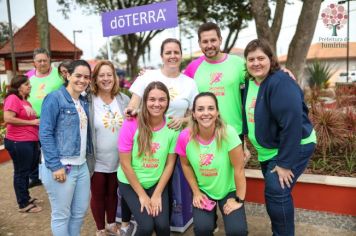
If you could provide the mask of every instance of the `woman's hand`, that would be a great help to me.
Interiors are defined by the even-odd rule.
[[[141,196],[139,196],[139,200],[141,205],[141,214],[146,208],[146,210],[148,214],[148,215],[152,215],[152,211],[151,200],[148,196],[149,195],[145,194]]]
[[[62,183],[66,181],[66,173],[64,168],[59,169],[57,170],[52,173],[53,177],[54,180],[58,182]]]
[[[277,173],[279,177],[279,181],[282,188],[283,190],[284,188],[284,184],[286,184],[288,188],[290,188],[292,183],[293,183],[294,174],[293,173],[290,169],[286,169],[278,166],[276,165],[274,169],[270,172],[272,173],[277,172]]]
[[[39,126],[40,122],[40,119],[35,119],[33,120],[32,121],[32,125],[37,126]]]
[[[138,109],[130,108],[132,107],[128,107],[124,109],[124,115],[126,119],[130,119],[136,116],[137,116],[138,112]]]
[[[183,126],[184,122],[184,118],[180,118],[168,117],[171,119],[168,123],[168,125],[167,123],[168,128],[178,130]]]
[[[225,204],[224,203],[223,210],[225,215],[229,215],[232,211],[239,209],[241,206],[242,208],[243,203],[241,203],[237,202],[234,198],[229,198]]]
[[[153,217],[158,216],[159,213],[162,212],[162,200],[161,195],[158,196],[154,194],[151,197],[151,201],[152,215]]]
[[[199,191],[198,193],[193,194],[193,206],[200,209],[203,209],[203,204],[201,204],[205,201],[204,200],[208,199],[207,196]]]

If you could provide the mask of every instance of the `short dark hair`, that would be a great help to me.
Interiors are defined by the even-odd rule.
[[[84,60],[83,60],[79,59],[81,60],[76,60],[72,61],[68,67],[67,67],[69,75],[72,75],[77,67],[80,66],[84,66],[88,68],[90,72],[90,78],[91,76],[91,68],[88,62]],[[66,80],[64,84],[66,87],[68,84],[68,80]]]
[[[33,59],[35,59],[36,55],[41,54],[46,54],[50,59],[50,55],[47,49],[43,48],[36,48],[35,50],[34,48],[33,55]]]
[[[66,68],[68,71],[68,69],[70,65],[73,60],[71,59],[66,59],[62,61],[58,66],[58,73],[60,76],[61,77],[62,77],[61,72],[61,67]],[[62,78],[65,80],[66,80],[66,78]]]
[[[222,38],[221,35],[221,31],[219,27],[216,23],[211,22],[207,22],[205,23],[204,23],[199,27],[198,32],[198,38],[199,42],[201,39],[201,33],[206,31],[215,30],[217,34],[218,37],[221,38]]]
[[[277,58],[273,52],[268,42],[264,40],[260,39],[255,39],[251,41],[250,41],[246,47],[244,51],[244,55],[245,59],[246,60],[249,53],[252,52],[256,51],[258,49],[262,50],[264,54],[265,53],[266,54],[270,61],[270,69],[269,74],[270,74],[280,69],[280,66]],[[251,76],[248,72],[246,67],[247,74],[246,75],[250,78]]]
[[[21,97],[18,90],[22,84],[26,83],[29,80],[27,76],[25,75],[17,75],[11,79],[10,86],[7,93],[6,94],[5,98],[13,94],[20,98],[22,101],[23,97]],[[24,98],[27,99],[27,97]]]
[[[181,43],[178,39],[172,38],[168,38],[164,40],[161,45],[160,55],[162,56],[163,55],[164,47],[167,43],[176,43],[179,47],[181,53],[182,55],[182,50]]]

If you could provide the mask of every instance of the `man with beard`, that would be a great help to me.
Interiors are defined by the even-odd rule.
[[[211,92],[215,94],[217,98],[221,116],[225,122],[235,128],[235,129],[243,142],[242,129],[242,111],[241,92],[240,87],[244,85],[245,75],[245,69],[244,60],[238,56],[224,53],[220,51],[222,40],[220,28],[214,23],[208,22],[201,25],[198,30],[199,45],[204,56],[192,61],[187,67],[183,73],[197,81],[196,82],[199,92]]]

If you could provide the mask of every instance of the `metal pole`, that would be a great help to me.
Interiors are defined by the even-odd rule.
[[[346,81],[348,84],[349,80],[349,32],[350,16],[350,0],[348,0],[347,3],[348,10],[347,27],[347,56],[346,60],[347,58],[347,63],[346,67],[347,75]]]
[[[111,36],[107,37],[106,46],[107,46],[108,60],[111,61],[112,61],[111,51],[110,44],[110,37]]]
[[[14,46],[13,35],[12,26],[11,15],[10,4],[9,0],[7,0],[7,6],[8,16],[9,24],[10,38],[11,52],[12,64],[13,76],[16,76],[16,66],[15,53]]]
[[[76,60],[76,40],[75,36],[76,30],[73,30],[73,39],[74,47],[73,45],[74,49],[73,47],[74,51],[74,58],[72,59]]]

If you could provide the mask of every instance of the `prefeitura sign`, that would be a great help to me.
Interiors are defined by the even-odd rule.
[[[178,24],[177,0],[172,0],[163,2],[120,10],[102,13],[102,18],[103,36],[106,37],[116,35],[121,35],[152,30],[176,27]]]

